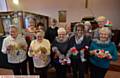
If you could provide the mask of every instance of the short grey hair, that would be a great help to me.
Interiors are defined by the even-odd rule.
[[[13,28],[17,30],[18,30],[18,27],[15,25],[10,25],[9,29],[10,27],[10,29]]]
[[[61,27],[57,30],[57,32],[58,34],[62,32],[65,32],[66,34],[66,32],[65,28]]]
[[[103,27],[99,29],[99,33],[102,32],[104,32],[111,35],[112,33],[112,31],[107,27]]]

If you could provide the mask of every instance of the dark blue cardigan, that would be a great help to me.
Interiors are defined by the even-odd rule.
[[[84,36],[82,42],[80,44],[76,44],[75,40],[75,36],[73,36],[72,38],[71,36],[70,43],[69,44],[70,48],[75,47],[76,47],[76,48],[79,52],[76,58],[75,57],[71,55],[71,61],[74,62],[79,62],[77,63],[81,62],[80,54],[80,50],[83,48],[85,48],[85,46],[88,46],[88,48],[91,42],[91,38],[87,36]],[[85,58],[88,58],[89,52],[90,51],[86,51],[85,54]]]

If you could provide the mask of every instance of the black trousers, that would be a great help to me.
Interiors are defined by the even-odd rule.
[[[90,78],[104,78],[106,73],[107,73],[108,69],[98,67],[92,64],[90,64]]]
[[[66,78],[67,76],[67,65],[54,64],[54,66],[56,70],[56,78]]]
[[[34,69],[33,58],[32,57],[28,57],[27,59],[28,61],[29,69],[29,73],[30,75],[34,75],[36,73],[34,71],[35,67]]]
[[[84,65],[81,61],[81,64],[80,62],[78,63],[72,62],[71,67],[72,65],[73,78],[84,78],[85,68],[84,70]],[[79,72],[79,77],[77,73],[77,72]]]
[[[15,64],[11,63],[9,64],[13,67],[12,68],[14,75],[27,75],[27,65],[26,60],[21,63],[19,63]]]
[[[35,68],[35,72],[37,76],[38,74],[40,77],[41,78],[48,78],[48,66],[41,68]]]

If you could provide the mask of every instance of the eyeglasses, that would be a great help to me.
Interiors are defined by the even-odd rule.
[[[67,35],[65,34],[57,34],[60,35]]]

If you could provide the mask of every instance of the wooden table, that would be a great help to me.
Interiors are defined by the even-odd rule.
[[[120,72],[120,53],[117,55],[119,56],[117,61],[114,62],[112,61],[110,66],[110,70]]]

